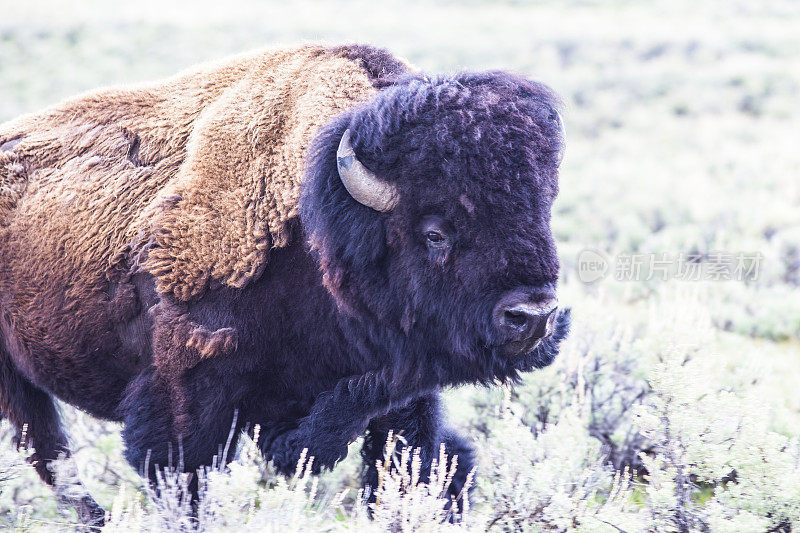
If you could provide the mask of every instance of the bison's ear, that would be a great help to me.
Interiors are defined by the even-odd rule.
[[[350,129],[346,129],[337,148],[337,167],[340,178],[344,186],[352,197],[361,204],[381,212],[392,211],[399,200],[399,193],[394,185],[381,181],[358,160],[353,149],[350,138]]]

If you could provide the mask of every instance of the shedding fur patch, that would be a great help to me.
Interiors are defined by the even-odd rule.
[[[203,326],[197,325],[192,331],[186,344],[186,347],[196,349],[202,358],[212,357],[218,355],[226,355],[231,353],[236,349],[238,342],[237,331],[233,328],[221,328],[214,331],[209,330]]]
[[[160,83],[103,90],[69,100],[35,115],[24,116],[0,126],[0,234],[6,232],[12,242],[2,253],[16,283],[27,276],[25,293],[36,293],[40,285],[58,283],[70,287],[77,297],[94,298],[101,292],[108,273],[119,263],[138,264],[156,277],[158,291],[184,302],[201,294],[212,280],[232,287],[243,288],[263,270],[270,248],[289,244],[288,221],[297,215],[299,189],[307,148],[319,126],[374,94],[379,84],[363,59],[317,45],[255,53],[199,67]],[[228,351],[232,343],[224,332],[199,332],[188,341],[201,352]]]

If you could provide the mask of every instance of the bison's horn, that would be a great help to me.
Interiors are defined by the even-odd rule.
[[[337,167],[342,182],[349,193],[355,200],[364,205],[381,212],[391,211],[396,205],[399,199],[399,195],[395,186],[380,180],[357,159],[350,140],[350,129],[344,132],[337,150]]]

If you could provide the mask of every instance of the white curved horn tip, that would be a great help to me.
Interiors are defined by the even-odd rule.
[[[392,184],[384,183],[358,161],[350,140],[350,132],[348,128],[343,134],[337,150],[337,168],[341,181],[350,195],[361,204],[381,212],[391,211],[400,199],[396,189]]]

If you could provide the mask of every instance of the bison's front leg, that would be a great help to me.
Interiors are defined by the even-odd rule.
[[[375,501],[375,491],[379,489],[376,463],[383,460],[384,449],[390,430],[401,439],[398,449],[408,446],[419,450],[419,456],[422,464],[421,481],[428,481],[432,461],[438,457],[440,445],[444,444],[447,455],[451,460],[457,456],[457,471],[447,491],[447,495],[460,503],[465,496],[463,492],[467,477],[474,467],[474,451],[470,443],[447,425],[440,404],[439,392],[434,392],[413,400],[406,405],[370,422],[361,453],[365,464],[364,485],[370,489],[369,502]]]
[[[276,468],[287,476],[295,472],[302,450],[308,449],[308,455],[314,457],[312,470],[317,473],[323,468],[331,468],[340,460],[346,456],[348,444],[365,432],[371,419],[385,414],[394,408],[408,402],[410,398],[417,396],[424,385],[421,379],[409,380],[407,376],[399,376],[387,367],[381,370],[339,380],[333,390],[318,395],[309,415],[300,420],[297,428],[282,435],[265,444],[265,453],[271,457]]]

